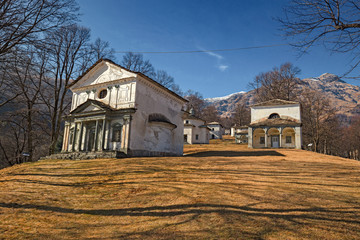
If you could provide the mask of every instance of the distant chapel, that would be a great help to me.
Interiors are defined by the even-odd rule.
[[[302,145],[302,136],[301,119],[300,104],[296,102],[277,99],[272,100],[256,104],[251,106],[251,122],[248,129],[248,148],[292,148],[301,149]]]

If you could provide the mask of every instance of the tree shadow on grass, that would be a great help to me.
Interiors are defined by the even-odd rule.
[[[270,150],[268,151],[207,151],[189,154],[185,155],[185,157],[233,157],[252,156],[286,156],[276,151]]]
[[[309,208],[279,209],[273,208],[257,208],[245,205],[246,206],[238,206],[218,204],[183,204],[163,206],[141,207],[133,208],[111,209],[75,209],[42,205],[10,203],[0,203],[0,207],[4,208],[23,209],[33,209],[60,213],[79,214],[85,214],[101,216],[145,216],[168,217],[181,215],[196,214],[198,215],[215,213],[222,214],[240,214],[245,216],[260,217],[268,217],[278,219],[285,219],[291,221],[297,219],[306,219],[357,224],[360,228],[360,221],[354,218],[349,218],[349,215],[346,219],[338,217],[341,214],[356,214],[354,211],[344,210],[340,208],[329,209],[325,208],[319,208],[315,207]]]

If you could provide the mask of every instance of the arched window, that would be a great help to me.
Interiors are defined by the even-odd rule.
[[[101,99],[105,98],[107,95],[107,91],[108,90],[104,89],[100,91],[98,95],[98,98]]]
[[[121,142],[121,141],[122,125],[118,123],[117,123],[112,126],[112,142]]]
[[[272,113],[269,117],[268,119],[275,119],[280,118],[279,114],[275,113]]]

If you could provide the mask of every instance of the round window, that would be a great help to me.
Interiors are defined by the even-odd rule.
[[[107,95],[107,91],[105,88],[103,91],[102,89],[99,93],[98,98],[101,99],[105,98]]]

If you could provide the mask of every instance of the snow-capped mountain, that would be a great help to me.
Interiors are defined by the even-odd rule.
[[[208,98],[205,99],[206,102],[211,103],[217,102],[222,100],[226,100],[234,96],[246,93],[247,92],[242,91],[241,92],[233,93],[222,97]]]
[[[318,77],[306,78],[300,81],[298,86],[300,92],[306,87],[323,93],[331,102],[336,108],[338,113],[348,117],[358,114],[360,114],[360,87],[349,84],[342,80],[336,75],[328,73],[324,73]],[[209,105],[213,103],[223,117],[230,117],[234,111],[237,104],[242,103],[249,105],[254,103],[254,89],[253,91],[234,93],[223,97],[211,98],[205,99]]]

